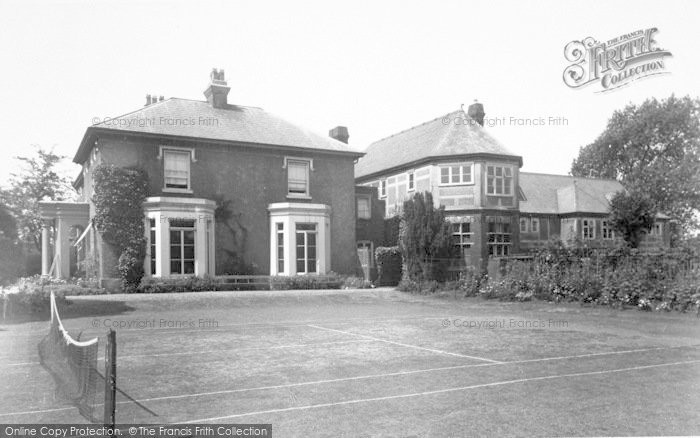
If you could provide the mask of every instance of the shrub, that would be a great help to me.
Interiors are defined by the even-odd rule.
[[[375,251],[375,258],[377,266],[378,276],[376,281],[379,286],[394,286],[398,284],[402,276],[402,258],[398,246],[392,247],[377,247]]]
[[[111,165],[99,165],[93,170],[94,192],[92,200],[95,206],[94,226],[101,234],[105,242],[116,249],[118,256],[118,269],[124,289],[128,292],[135,292],[143,275],[143,260],[145,253],[144,222],[144,213],[142,205],[148,194],[148,176],[144,170],[135,168],[122,168]]]
[[[66,302],[65,297],[77,295],[91,295],[106,294],[105,290],[86,283],[72,283],[65,280],[39,276],[39,274],[31,277],[20,278],[19,280],[3,292],[3,297],[6,301],[11,315],[38,313],[45,312],[50,309],[50,297],[52,291],[55,295],[57,303],[62,304]]]
[[[342,288],[345,289],[361,289],[370,288],[374,287],[370,281],[365,279],[361,277],[352,276],[348,276],[343,279]]]

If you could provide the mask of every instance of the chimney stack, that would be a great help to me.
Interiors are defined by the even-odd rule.
[[[146,96],[146,104],[143,106],[147,106],[151,104],[151,96],[152,95],[148,94]]]
[[[349,135],[347,127],[341,126],[337,126],[329,131],[329,135],[330,137],[335,139],[346,144],[347,144],[349,139]]]
[[[475,99],[473,104],[469,105],[467,114],[470,118],[474,120],[481,126],[483,127],[485,114],[483,104],[480,103]]]
[[[230,90],[225,79],[224,69],[218,70],[215,67],[210,74],[210,85],[204,92],[204,94],[210,104],[215,108],[223,108],[227,107],[227,96]]]

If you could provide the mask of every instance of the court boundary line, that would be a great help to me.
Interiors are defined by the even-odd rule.
[[[347,335],[350,335],[381,342],[404,347],[422,350],[439,354],[447,355],[483,361],[497,364],[504,362],[491,359],[480,357],[461,354],[442,350],[434,349],[398,342],[361,334],[330,328],[319,326],[320,325],[309,324],[308,327],[310,327],[322,330],[340,333]]]
[[[324,408],[338,406],[390,400],[423,396],[440,394],[463,391],[482,388],[537,381],[574,377],[578,377],[616,373],[642,370],[667,366],[675,366],[700,363],[700,359],[695,360],[640,366],[608,370],[602,370],[590,372],[561,374],[531,378],[517,379],[481,384],[412,393],[389,396],[349,400],[338,402],[274,409],[215,417],[177,422],[177,424],[185,424],[200,423],[258,415]]]
[[[233,348],[219,349],[196,351],[165,353],[141,354],[123,355],[119,356],[120,360],[132,358],[157,357],[170,356],[178,356],[193,355],[231,351],[248,351],[271,350],[290,348],[304,348],[324,345],[345,344],[352,343],[373,342],[369,339],[355,339],[357,340],[333,341],[304,344],[291,344],[271,346],[261,347]],[[40,365],[40,362],[25,362],[21,363],[0,364],[0,368],[27,365]],[[102,357],[98,357],[98,361],[105,359]]]
[[[425,369],[398,371],[397,372],[328,379],[295,383],[225,390],[186,394],[145,398],[135,400],[139,402],[143,402],[167,400],[198,397],[265,390],[286,388],[338,382],[398,376],[460,369],[539,362],[553,360],[563,360],[615,354],[626,354],[640,352],[686,348],[698,348],[700,345],[687,345],[685,346],[662,347],[595,353],[591,353],[579,355],[534,359],[495,363],[468,364]],[[24,415],[62,411],[75,409],[74,405],[68,407],[7,413],[0,413],[0,416]],[[117,404],[131,404],[133,401],[117,401]]]

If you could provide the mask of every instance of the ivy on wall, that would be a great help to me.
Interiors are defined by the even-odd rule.
[[[95,215],[92,220],[95,227],[100,233],[105,242],[114,248],[118,256],[118,269],[124,289],[128,291],[134,290],[143,276],[143,262],[146,250],[143,203],[148,195],[148,176],[144,170],[137,168],[124,168],[111,165],[99,165],[93,171],[94,193],[92,200],[95,206]]]

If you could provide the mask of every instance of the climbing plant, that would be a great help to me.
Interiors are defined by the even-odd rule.
[[[143,276],[143,262],[146,250],[143,203],[148,195],[148,176],[144,170],[137,168],[124,168],[111,165],[99,165],[93,171],[94,194],[92,200],[95,206],[95,215],[92,220],[95,227],[100,233],[105,242],[114,248],[118,256],[118,269],[124,289],[128,291],[134,290]]]

